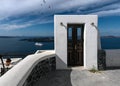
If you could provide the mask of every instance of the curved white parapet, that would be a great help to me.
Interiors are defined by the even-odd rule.
[[[38,50],[34,53],[37,54],[42,53],[46,51],[48,52],[48,51],[52,52],[50,51],[54,51],[52,50]]]
[[[41,53],[30,55],[29,55],[16,65],[2,76],[0,78],[0,86],[22,86],[29,75],[34,67],[41,61],[48,58],[56,56],[55,55],[55,54],[54,50],[47,50],[49,51],[45,51]]]

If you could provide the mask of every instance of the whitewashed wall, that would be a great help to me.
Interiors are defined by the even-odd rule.
[[[84,68],[90,69],[91,67],[92,69],[94,65],[97,69],[97,30],[90,24],[93,23],[97,26],[97,19],[98,19],[96,15],[55,15],[54,18],[54,27],[55,43],[55,52],[57,56],[56,68],[59,69],[63,69],[67,68],[67,29],[59,24],[62,22],[66,27],[68,23],[74,23],[81,24],[85,24],[84,31]]]
[[[105,50],[106,52],[106,66],[109,67],[120,67],[120,49],[115,49],[113,50]]]

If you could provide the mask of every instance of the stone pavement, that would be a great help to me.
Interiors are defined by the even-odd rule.
[[[48,74],[48,76],[44,77],[37,82],[34,86],[120,86],[120,69],[116,70],[110,70],[102,71],[99,73],[92,73],[87,70],[75,69],[70,70],[70,69],[68,70],[57,70],[53,72]]]

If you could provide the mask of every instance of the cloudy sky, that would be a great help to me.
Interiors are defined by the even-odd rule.
[[[120,36],[120,0],[0,0],[0,36],[53,36],[54,30],[54,25],[53,21],[55,13],[56,14],[62,14],[82,15],[94,14],[99,16],[99,27],[101,35],[115,35]]]

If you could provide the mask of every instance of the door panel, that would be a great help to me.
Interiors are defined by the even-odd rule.
[[[82,67],[83,63],[83,33],[84,25],[82,24],[83,25],[79,24],[68,24],[68,26],[66,27],[68,27],[67,31],[68,39],[68,66],[77,66],[81,65]]]

